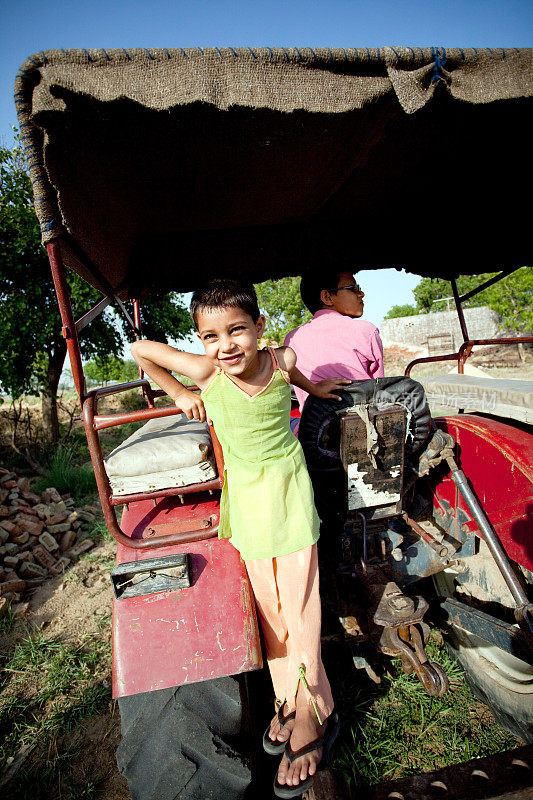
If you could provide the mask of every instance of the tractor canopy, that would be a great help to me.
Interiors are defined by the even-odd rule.
[[[451,277],[519,266],[528,262],[530,230],[526,188],[530,186],[533,49],[357,48],[199,48],[178,49],[52,50],[30,56],[16,76],[15,99],[44,243],[59,239],[64,262],[102,292],[111,289],[124,299],[154,289],[186,291],[216,275],[238,275],[254,281],[300,274],[319,266],[334,271],[397,267],[424,276]]]

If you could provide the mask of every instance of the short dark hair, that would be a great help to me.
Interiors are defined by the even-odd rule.
[[[256,323],[260,315],[256,293],[252,284],[234,279],[218,278],[212,280],[195,290],[191,300],[190,311],[194,323],[197,329],[197,314],[204,309],[225,308],[239,308],[251,317]]]
[[[323,304],[320,295],[325,288],[329,291],[333,290],[339,284],[340,275],[350,270],[343,269],[333,273],[328,274],[324,271],[307,273],[302,278],[300,286],[300,291],[303,302],[312,314],[323,308]]]

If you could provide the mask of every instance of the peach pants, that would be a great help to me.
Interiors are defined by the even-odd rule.
[[[268,663],[276,696],[280,700],[286,699],[289,707],[294,708],[297,686],[299,665],[304,663],[309,690],[300,682],[299,691],[304,691],[309,702],[314,699],[323,722],[333,711],[333,701],[330,687],[321,658],[321,607],[320,602],[317,548],[316,544],[285,556],[263,559],[246,559],[245,563],[254,593],[266,645]]]

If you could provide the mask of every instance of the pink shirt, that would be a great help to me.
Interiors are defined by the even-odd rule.
[[[351,380],[363,380],[384,376],[383,361],[383,349],[378,329],[374,324],[362,319],[345,316],[334,310],[324,309],[317,311],[312,320],[290,332],[285,339],[284,344],[293,348],[297,356],[297,368],[312,382],[339,377]],[[299,388],[294,386],[301,411],[308,394]]]

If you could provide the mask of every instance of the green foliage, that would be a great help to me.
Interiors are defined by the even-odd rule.
[[[38,222],[33,210],[31,182],[25,170],[22,148],[18,144],[11,150],[0,147],[0,309],[0,386],[15,399],[24,393],[50,398],[54,408],[59,380],[66,353],[66,345],[61,333],[61,323],[47,256],[42,246]],[[80,347],[83,359],[94,359],[101,367],[107,360],[114,370],[123,350],[123,338],[131,338],[131,334],[111,310],[107,310],[81,332]],[[166,337],[185,338],[192,329],[192,322],[178,295],[162,295],[153,297],[141,306],[141,319],[145,336],[166,341]],[[81,316],[101,298],[100,294],[71,271],[67,276],[76,317]],[[58,437],[57,421],[54,430],[49,438]],[[48,416],[44,423],[54,425],[54,413],[48,423]]]
[[[0,323],[0,351],[4,354],[0,366],[0,382],[4,390],[16,398],[23,393],[32,394],[55,393],[61,370],[66,352],[66,345],[61,333],[61,323],[47,256],[41,245],[38,221],[33,211],[31,183],[23,167],[22,149],[18,146],[11,150],[0,147],[0,304],[2,308]],[[112,322],[112,317],[107,313],[86,329],[91,335],[81,335],[80,346],[84,357],[121,352],[122,344],[120,333]],[[99,298],[99,294],[72,272],[68,277],[74,307],[80,315],[91,307]]]
[[[138,379],[138,365],[132,360],[125,360],[112,355],[99,356],[84,365],[84,372],[89,385],[104,385],[108,382],[117,383],[128,382],[133,381]]]
[[[387,313],[383,319],[388,319],[404,317],[415,315],[419,312],[414,305],[410,304],[406,304],[402,305],[393,305]]]
[[[189,339],[194,327],[188,310],[183,303],[183,299],[178,293],[160,294],[153,293],[140,304],[143,338],[166,342],[168,338],[175,339]],[[126,335],[132,340],[129,331],[125,331]]]
[[[68,447],[59,447],[52,457],[49,469],[45,475],[41,476],[35,481],[34,490],[39,493],[48,487],[55,487],[61,495],[70,493],[74,499],[81,500],[96,492],[96,483],[92,467],[89,463],[79,466],[74,448]]]
[[[533,330],[533,305],[531,301],[533,294],[533,268],[525,266],[484,290],[465,303],[463,307],[472,307],[487,305],[499,315],[504,327],[517,331],[525,332]],[[440,279],[423,278],[413,291],[419,309],[426,312],[444,310],[446,307],[445,303],[433,303],[438,299],[448,297],[452,294],[450,282]],[[472,276],[460,275],[457,281],[459,293],[464,295],[498,273],[484,273]]]
[[[300,277],[287,277],[275,281],[269,280],[255,286],[261,312],[265,314],[267,321],[265,332],[265,337],[281,346],[285,337],[290,331],[311,319],[312,315],[304,305],[299,292]]]

